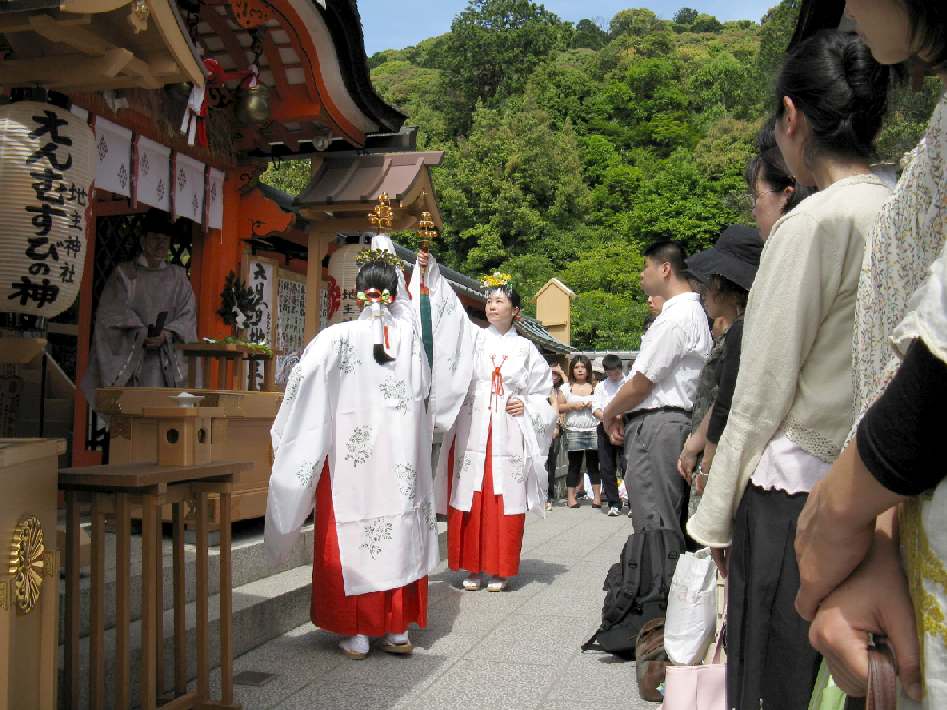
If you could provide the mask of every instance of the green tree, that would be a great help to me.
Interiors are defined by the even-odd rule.
[[[576,25],[570,46],[574,48],[585,48],[594,50],[598,50],[607,42],[608,34],[592,20],[588,19],[582,19]]]
[[[708,14],[701,13],[697,17],[690,25],[690,30],[699,33],[719,33],[723,28],[723,26],[716,17]]]
[[[762,19],[761,24],[757,67],[760,84],[760,90],[764,97],[768,97],[769,89],[778,69],[782,63],[798,18],[802,0],[781,0],[779,4],[769,10]]]
[[[700,14],[696,9],[685,7],[683,7],[676,12],[673,18],[675,24],[689,27],[697,20]]]
[[[636,37],[643,37],[655,31],[662,25],[662,21],[650,10],[640,8],[619,11],[612,19],[609,24],[609,36],[613,38],[623,35],[628,35]]]
[[[438,89],[446,100],[449,126],[454,133],[463,133],[469,128],[472,111],[479,100],[488,106],[496,106],[504,99],[519,92],[531,72],[548,55],[566,47],[571,38],[569,26],[542,6],[526,0],[469,0],[468,7],[453,20],[451,31],[439,48],[437,63],[444,73]]]

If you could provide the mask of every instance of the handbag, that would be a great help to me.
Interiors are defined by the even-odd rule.
[[[896,710],[897,704],[897,678],[893,655],[883,636],[872,635],[868,647],[868,690],[865,698],[848,698],[844,710]]]
[[[703,548],[693,553],[686,553],[679,559],[670,586],[664,634],[664,643],[669,658],[674,664],[685,665],[700,663],[714,639],[716,627],[717,598],[716,589],[716,567],[707,548]]]
[[[640,697],[644,700],[654,702],[660,702],[663,697],[659,687],[665,682],[665,675],[668,664],[668,658],[664,646],[664,628],[665,620],[662,616],[647,621],[642,627],[636,640],[635,650],[636,668],[636,679]]]
[[[665,670],[665,690],[662,710],[727,710],[726,695],[726,663],[720,663],[720,656],[725,629],[725,623],[716,640],[713,663],[701,665],[678,666],[668,665]]]

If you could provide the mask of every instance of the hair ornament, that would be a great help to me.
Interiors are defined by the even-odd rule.
[[[390,265],[396,268],[401,265],[401,261],[397,255],[390,251],[382,249],[364,249],[355,256],[355,261],[357,265],[362,266],[369,263],[381,263]]]
[[[381,303],[385,305],[390,305],[395,299],[388,289],[381,291],[375,288],[371,288],[364,291],[357,292],[356,296],[358,303]]]
[[[513,277],[509,274],[497,271],[492,274],[482,276],[481,283],[483,288],[499,288],[509,285]]]

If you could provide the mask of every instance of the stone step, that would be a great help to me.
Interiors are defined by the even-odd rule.
[[[277,562],[270,559],[263,546],[263,520],[251,520],[234,524],[232,550],[232,584],[235,589],[254,582],[272,577],[288,570],[311,565],[313,545],[313,526],[309,524],[303,527],[301,535],[287,559]],[[115,535],[107,532],[105,559],[105,627],[110,630],[115,624]],[[131,618],[136,621],[140,618],[141,600],[141,535],[133,535],[131,541],[131,572],[129,594]],[[163,548],[162,603],[165,610],[171,609],[173,605],[171,538],[167,533],[162,542]],[[91,581],[88,575],[89,569],[84,567],[80,581],[80,636],[85,638],[89,634]],[[196,546],[185,543],[185,556],[186,600],[192,603],[196,597]],[[219,593],[219,547],[210,547],[208,556],[210,594]],[[60,605],[60,643],[64,637],[64,613],[65,605],[63,601]],[[60,594],[64,593],[64,581],[60,580]]]
[[[232,636],[234,657],[238,656],[307,622],[309,615],[311,580],[311,566],[306,564],[237,586],[233,590]],[[141,620],[131,623],[129,633],[130,659],[130,697],[137,698],[140,686],[141,652]],[[115,632],[113,628],[106,631],[104,639],[106,708],[115,707]],[[173,610],[165,610],[163,617],[164,639],[163,666],[166,689],[173,686]],[[191,601],[186,608],[187,648],[187,676],[189,681],[196,677],[196,603]],[[215,669],[219,664],[219,593],[209,597],[210,666]],[[88,639],[83,639],[80,646],[79,670],[82,681],[80,707],[88,707],[88,680],[90,676]],[[65,695],[61,670],[60,707],[65,707]],[[64,648],[60,646],[60,669],[62,669]]]

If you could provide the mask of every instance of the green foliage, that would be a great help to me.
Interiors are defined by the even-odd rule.
[[[612,19],[609,25],[609,35],[613,38],[623,35],[629,35],[635,37],[644,37],[654,32],[665,23],[657,18],[654,12],[646,9],[629,9],[618,12]]]
[[[261,182],[292,195],[299,195],[308,186],[311,176],[311,161],[307,159],[276,162],[271,162],[260,178]]]
[[[676,25],[692,26],[701,14],[695,9],[686,7],[683,7],[674,15],[673,20]]]
[[[468,129],[471,112],[479,101],[488,106],[494,106],[519,92],[531,72],[551,53],[565,48],[571,38],[571,28],[554,14],[527,0],[469,0],[467,8],[454,19],[450,33],[438,50],[435,64],[444,72],[438,88],[445,101],[448,123],[454,133],[463,133]]]
[[[595,50],[600,49],[607,41],[608,33],[600,27],[593,21],[589,19],[582,19],[576,25],[570,45],[573,48],[585,48]]]
[[[769,10],[762,19],[761,25],[757,66],[758,74],[760,78],[762,93],[765,99],[769,100],[769,88],[782,62],[797,21],[802,0],[781,0],[778,5]]]

